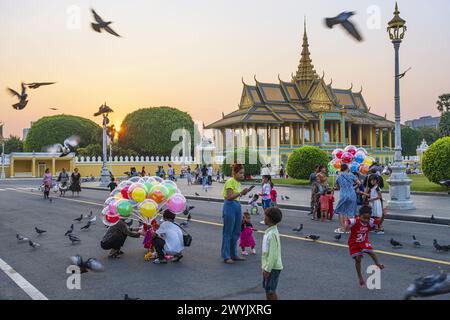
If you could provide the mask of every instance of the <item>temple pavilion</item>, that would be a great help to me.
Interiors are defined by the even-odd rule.
[[[335,148],[351,144],[363,147],[372,155],[382,162],[392,161],[394,152],[392,134],[394,123],[383,117],[370,112],[371,108],[366,104],[361,91],[353,92],[353,84],[350,89],[337,89],[332,86],[332,80],[328,85],[324,81],[324,74],[321,78],[316,72],[311,59],[305,23],[301,56],[297,71],[290,82],[285,82],[278,77],[278,83],[263,83],[256,80],[254,85],[247,84],[243,81],[243,87],[241,99],[237,110],[226,115],[223,114],[221,119],[205,127],[205,129],[215,129],[216,143],[223,146],[227,145],[225,139],[233,138],[234,146],[248,146],[254,148],[270,147],[271,136],[276,132],[281,156],[280,160],[284,162],[292,151],[304,145],[316,145],[330,152]],[[259,145],[257,136],[265,135],[265,141],[264,146]]]

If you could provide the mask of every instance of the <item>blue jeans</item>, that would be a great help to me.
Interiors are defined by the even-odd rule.
[[[237,201],[233,201],[225,200],[223,208],[223,234],[221,254],[224,260],[239,256],[238,255],[237,248],[237,243],[240,237],[242,221],[242,213],[241,204]]]
[[[208,184],[208,176],[203,176],[202,179],[202,184],[203,188],[206,188]]]

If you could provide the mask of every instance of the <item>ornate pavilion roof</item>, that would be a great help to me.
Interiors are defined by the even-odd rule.
[[[350,123],[372,125],[385,128],[393,127],[394,123],[381,116],[371,113],[362,95],[362,87],[360,92],[352,92],[353,86],[348,90],[332,88],[332,82],[327,85],[324,81],[324,75],[320,79],[315,70],[310,55],[308,39],[305,25],[301,57],[297,72],[290,82],[282,81],[278,75],[278,83],[262,83],[255,78],[255,85],[249,85],[242,80],[243,88],[238,110],[226,115],[221,119],[207,126],[206,129],[219,128],[229,128],[249,124],[281,125],[285,123],[306,123],[312,120],[318,120],[321,112],[343,113],[346,121]]]

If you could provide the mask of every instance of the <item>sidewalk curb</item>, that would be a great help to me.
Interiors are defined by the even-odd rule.
[[[413,222],[427,223],[431,224],[430,217],[417,215],[388,214],[386,220],[408,221]],[[218,203],[223,203],[223,199],[219,198],[207,197],[186,195],[185,194],[185,198],[189,200],[204,201]],[[303,211],[309,212],[311,207],[307,206],[297,205],[283,204],[279,204],[279,208],[285,209]],[[436,218],[433,224],[442,225],[450,225],[450,218],[440,218]],[[106,191],[110,192],[108,189],[99,187],[85,187],[83,188],[89,190]],[[244,205],[248,205],[248,201],[242,200],[239,202]]]

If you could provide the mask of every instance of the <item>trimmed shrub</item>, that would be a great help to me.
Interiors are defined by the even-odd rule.
[[[450,179],[450,137],[444,137],[434,142],[428,149],[424,154],[422,161],[422,167],[424,175],[432,182],[437,184],[443,180]]]
[[[308,179],[311,173],[314,169],[317,164],[326,166],[330,160],[330,156],[324,151],[318,147],[312,146],[305,146],[296,150],[289,156],[286,169],[289,177],[297,179]]]

